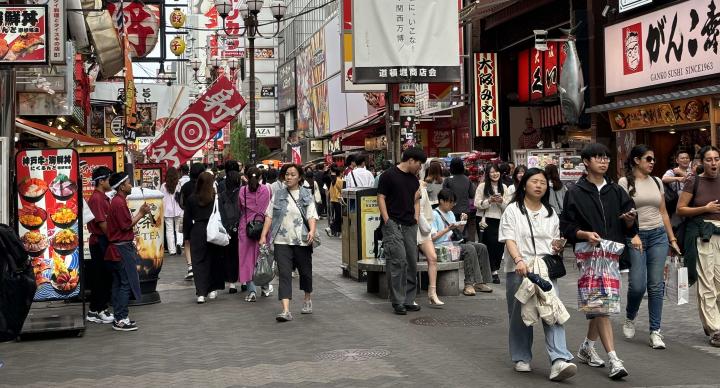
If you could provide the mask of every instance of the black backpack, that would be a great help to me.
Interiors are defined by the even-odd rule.
[[[237,188],[231,192],[226,190],[219,194],[219,200],[220,212],[223,225],[229,233],[230,231],[237,232],[240,218],[238,200],[239,192],[240,188]]]
[[[31,262],[15,230],[7,225],[0,223],[0,342],[14,340],[19,335],[32,304],[37,287]]]

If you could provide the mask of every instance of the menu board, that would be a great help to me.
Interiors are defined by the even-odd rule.
[[[168,166],[164,163],[136,163],[134,167],[134,172],[136,185],[146,189],[160,190],[161,185],[164,181],[165,174]]]
[[[585,174],[585,165],[583,164],[581,156],[561,156],[559,164],[559,175],[561,180],[576,181],[580,178]]]
[[[24,150],[17,153],[16,160],[16,177],[18,213],[17,229],[24,247],[31,257],[36,281],[38,287],[34,299],[40,301],[68,299],[79,295],[82,247],[80,243],[83,229],[79,227],[78,215],[82,213],[82,201],[79,184],[79,157],[74,149],[45,149],[43,150]]]

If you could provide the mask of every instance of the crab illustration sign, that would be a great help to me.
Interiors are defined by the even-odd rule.
[[[238,115],[247,103],[227,77],[221,76],[197,101],[189,106],[187,110],[171,123],[164,133],[145,149],[150,159],[156,162],[165,161],[169,166],[178,167],[187,161],[211,139],[222,128]]]

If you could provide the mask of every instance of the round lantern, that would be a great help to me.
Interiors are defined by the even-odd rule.
[[[170,23],[174,28],[180,28],[184,26],[186,20],[186,16],[180,8],[176,8],[170,13],[169,17]]]
[[[177,36],[171,40],[170,44],[170,48],[171,52],[177,56],[178,56],[182,55],[185,51],[186,46],[185,42],[182,37],[178,36]]]

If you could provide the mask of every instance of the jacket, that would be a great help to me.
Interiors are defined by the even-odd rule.
[[[697,240],[699,238],[708,243],[713,234],[720,235],[720,228],[716,227],[713,223],[706,222],[700,217],[694,217],[686,220],[685,225],[685,232],[683,240],[684,253],[683,256],[684,265],[688,270],[688,279],[690,287],[697,281],[698,277],[697,268],[696,264],[698,259]]]
[[[521,309],[521,317],[526,326],[533,326],[541,320],[549,325],[558,324],[562,325],[571,317],[562,302],[555,292],[555,289],[545,292],[525,277],[514,297],[522,304]],[[542,260],[535,258],[530,264],[533,271],[544,279],[550,282],[547,267]]]
[[[475,193],[474,204],[477,210],[477,215],[487,217],[485,218],[501,219],[503,213],[506,207],[508,206],[512,199],[511,189],[499,181],[498,184],[503,184],[503,202],[500,204],[490,204],[489,198],[485,198],[484,192],[485,188],[485,183],[483,182],[478,187]]]
[[[605,239],[625,244],[627,238],[631,238],[638,234],[639,228],[636,220],[630,228],[626,226],[624,221],[620,219],[620,215],[635,207],[634,202],[624,190],[610,179],[606,177],[606,184],[599,193],[596,185],[583,176],[565,195],[563,208],[563,212],[560,216],[560,224],[561,234],[573,244],[583,241],[576,238],[577,231],[595,232]]]
[[[278,190],[273,194],[272,205],[273,207],[271,232],[270,236],[275,236],[280,228],[283,220],[286,216],[289,203],[293,199],[288,199],[288,190]],[[297,203],[299,207],[301,207],[303,212],[307,215],[309,206],[314,202],[314,199],[311,191],[306,187],[300,186],[300,197]]]

